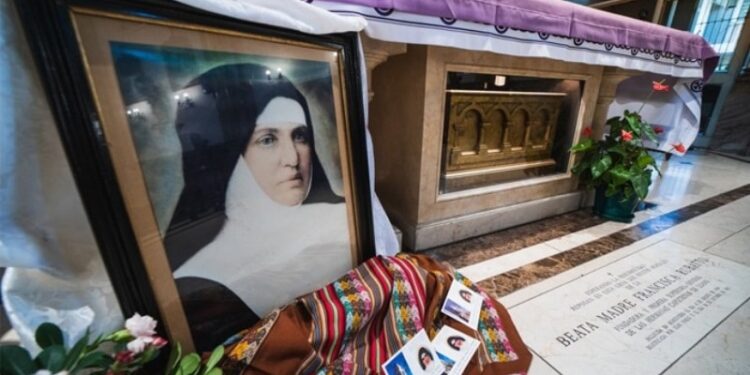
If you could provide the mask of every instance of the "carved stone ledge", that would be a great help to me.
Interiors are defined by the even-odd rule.
[[[614,101],[618,85],[624,80],[643,73],[641,72],[616,68],[606,68],[603,74],[596,105],[596,109],[593,120],[593,132],[595,138],[599,138],[603,135],[603,131],[607,118],[607,114],[610,104]]]
[[[365,61],[367,69],[368,93],[368,100],[371,101],[374,95],[373,91],[371,90],[372,86],[371,80],[373,69],[387,60],[391,56],[399,54],[406,53],[407,49],[407,45],[404,43],[397,43],[387,42],[370,38],[363,33],[362,32],[361,36]]]

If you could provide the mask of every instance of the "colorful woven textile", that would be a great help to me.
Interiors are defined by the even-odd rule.
[[[448,325],[478,339],[482,344],[468,366],[465,374],[507,374],[524,373],[530,364],[531,356],[516,331],[505,308],[455,271],[424,256],[402,254],[395,257],[382,257],[372,258],[336,281],[319,290],[299,298],[296,302],[272,313],[250,329],[241,332],[228,341],[225,359],[222,364],[225,373],[259,374],[380,374],[382,365],[420,330],[424,328],[430,337],[434,337],[443,325]],[[484,297],[477,330],[473,331],[441,313],[440,309],[454,278]]]

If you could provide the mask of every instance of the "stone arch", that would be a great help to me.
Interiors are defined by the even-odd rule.
[[[484,143],[488,149],[501,149],[503,146],[503,137],[508,121],[508,117],[504,111],[500,109],[495,109],[490,114],[488,118],[489,122],[488,126],[484,129],[485,134],[484,139]]]
[[[547,139],[547,134],[550,124],[551,115],[549,109],[543,108],[536,112],[535,118],[531,125],[530,129],[529,140],[532,145],[542,145],[546,143]]]
[[[513,147],[525,147],[526,129],[529,123],[529,115],[527,110],[523,108],[518,108],[512,115],[509,122],[506,133],[505,142],[506,146]]]
[[[464,151],[473,150],[478,149],[480,131],[482,124],[482,117],[480,112],[476,109],[467,109],[462,115],[458,124],[456,124],[454,139],[454,146]]]

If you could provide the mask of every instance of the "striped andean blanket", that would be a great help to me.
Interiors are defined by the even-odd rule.
[[[448,325],[478,339],[481,344],[466,370],[465,374],[503,374],[526,373],[531,360],[531,355],[517,333],[505,308],[457,272],[425,256],[401,254],[395,257],[374,257],[326,287],[299,298],[293,303],[274,311],[252,327],[239,333],[227,342],[226,355],[221,365],[225,373],[258,374],[373,374],[381,373],[381,365],[423,327],[432,339],[443,325]],[[477,331],[473,331],[441,313],[440,309],[454,278],[483,296],[483,302]]]

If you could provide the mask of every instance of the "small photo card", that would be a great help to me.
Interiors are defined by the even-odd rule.
[[[421,330],[382,366],[385,374],[390,375],[440,375],[444,373],[445,369],[438,355],[424,330]]]
[[[480,344],[478,340],[446,325],[441,328],[441,329],[432,341],[433,345],[445,367],[446,375],[458,375],[462,374]]]
[[[478,323],[482,300],[481,296],[467,287],[459,283],[454,280],[450,288],[441,310],[445,314],[458,321],[464,324],[470,328],[476,330]]]

